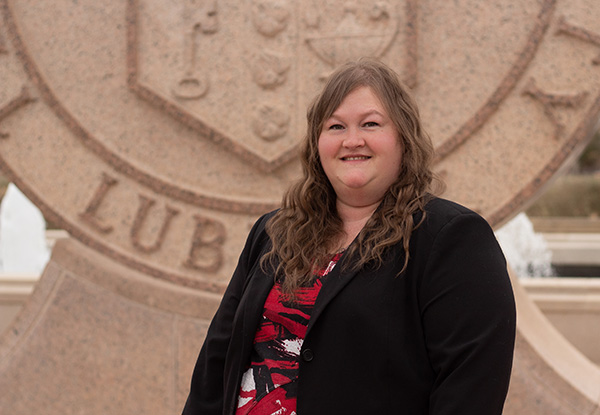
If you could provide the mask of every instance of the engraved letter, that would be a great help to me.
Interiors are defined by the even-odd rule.
[[[533,78],[531,78],[526,85],[523,91],[523,95],[528,95],[541,103],[544,109],[544,113],[555,127],[554,139],[559,139],[563,135],[565,127],[559,119],[555,111],[555,107],[561,106],[574,108],[580,105],[588,94],[585,91],[578,94],[566,95],[549,94],[542,91],[538,88]]]
[[[188,268],[208,272],[215,272],[221,267],[223,260],[223,253],[222,251],[226,233],[223,224],[214,220],[195,215],[196,226],[189,255],[183,265]]]
[[[140,240],[140,233],[148,217],[150,210],[156,201],[148,198],[142,195],[139,195],[140,204],[130,234],[133,246],[145,253],[151,253],[159,250],[161,247],[171,223],[172,219],[179,213],[179,211],[167,205],[166,208],[166,213],[161,228],[156,237],[154,243],[150,244],[143,244]]]
[[[564,17],[561,17],[558,23],[558,28],[556,32],[558,34],[566,34],[577,38],[581,40],[595,44],[595,45],[600,46],[600,34],[594,33],[580,27],[575,26],[567,23]],[[600,65],[600,54],[591,61],[595,65]]]
[[[105,198],[109,190],[119,182],[105,173],[102,173],[102,182],[94,194],[85,211],[79,214],[80,218],[96,230],[105,234],[109,233],[113,230],[112,226],[104,224],[97,218],[98,209]]]
[[[15,112],[19,109],[35,101],[35,98],[31,97],[26,87],[23,87],[20,94],[5,105],[0,108],[0,122],[1,122],[10,115]],[[6,133],[0,132],[0,138],[8,138],[10,134]]]

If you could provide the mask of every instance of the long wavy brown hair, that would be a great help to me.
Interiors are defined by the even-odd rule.
[[[282,291],[293,296],[297,288],[312,281],[316,270],[328,262],[344,236],[343,224],[336,209],[336,194],[323,169],[319,158],[318,142],[324,123],[339,106],[347,95],[359,87],[367,86],[378,96],[396,128],[403,152],[400,171],[396,181],[389,188],[380,204],[343,256],[351,257],[350,267],[358,269],[369,263],[380,266],[386,249],[401,242],[405,253],[403,271],[409,262],[409,242],[412,231],[424,220],[424,206],[431,197],[432,186],[435,176],[431,168],[434,152],[432,142],[422,127],[416,103],[395,72],[383,63],[373,59],[362,59],[341,66],[328,79],[324,88],[309,107],[307,114],[308,128],[301,150],[303,177],[288,189],[283,198],[281,209],[268,221],[266,229],[272,243],[271,250],[260,260],[263,267],[269,264],[275,267],[275,277],[283,280]],[[418,210],[423,212],[419,223],[414,223],[413,216]]]

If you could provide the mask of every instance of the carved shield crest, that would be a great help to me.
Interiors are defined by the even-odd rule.
[[[406,14],[407,8],[404,2],[385,1],[369,2],[348,2],[340,9],[338,1],[317,1],[297,2],[281,0],[255,0],[248,2],[205,0],[187,0],[169,4],[156,0],[139,0],[131,4],[128,46],[134,59],[129,62],[130,87],[137,95],[159,107],[197,131],[199,138],[217,142],[264,171],[276,169],[294,157],[294,149],[304,130],[306,106],[330,71],[341,63],[364,56],[382,57],[390,48],[406,48],[406,29],[411,23]],[[403,53],[405,61],[412,58]]]

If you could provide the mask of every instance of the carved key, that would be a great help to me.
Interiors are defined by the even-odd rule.
[[[218,30],[217,9],[217,4],[216,0],[186,0],[184,16],[186,31],[184,37],[184,73],[172,90],[173,95],[178,98],[188,100],[198,99],[205,95],[208,89],[208,79],[206,74],[201,74],[199,70],[198,57],[199,36],[202,34],[210,34],[214,33]]]

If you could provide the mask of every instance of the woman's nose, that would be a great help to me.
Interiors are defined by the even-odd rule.
[[[364,137],[363,139],[361,132],[357,130],[349,129],[345,137],[344,136],[343,146],[346,148],[357,148],[365,145]]]

